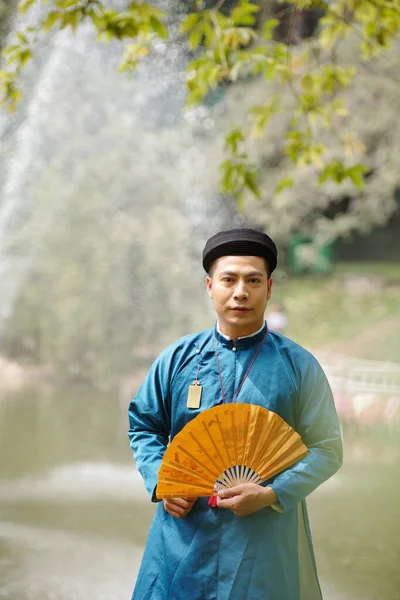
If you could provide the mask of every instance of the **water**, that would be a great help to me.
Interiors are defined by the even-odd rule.
[[[126,435],[126,407],[109,397],[98,393],[75,390],[61,394],[31,392],[0,399],[0,442],[1,464],[0,508],[0,597],[11,600],[114,599],[128,598],[135,579],[153,508],[147,499],[144,487],[134,467]]]
[[[29,390],[0,399],[0,597],[10,600],[119,600],[130,598],[153,510],[132,460],[126,434],[126,410],[129,399],[89,390]],[[398,465],[386,452],[383,458],[373,447],[380,442],[371,438],[355,442],[348,440],[348,460],[342,470],[309,498],[312,529],[325,600],[398,600],[400,596],[400,575],[398,565],[400,553],[400,514]],[[354,444],[362,450],[363,462],[354,451]],[[374,455],[379,457],[374,465]]]

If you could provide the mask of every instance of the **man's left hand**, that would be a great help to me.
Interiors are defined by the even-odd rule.
[[[278,503],[278,499],[274,491],[271,487],[263,487],[257,484],[251,483],[246,483],[234,487],[221,490],[217,494],[217,507],[231,509],[234,514],[238,516],[246,516],[252,514],[265,507]]]

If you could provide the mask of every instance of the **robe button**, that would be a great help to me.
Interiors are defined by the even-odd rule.
[[[201,352],[199,351],[201,350],[197,349],[194,351],[198,354]]]
[[[237,350],[236,346],[235,348],[234,346],[232,349],[233,352],[236,352]]]

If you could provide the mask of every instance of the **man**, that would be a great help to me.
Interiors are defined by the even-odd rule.
[[[260,405],[277,413],[300,434],[310,453],[305,458],[263,485],[245,484],[218,493],[217,506],[212,508],[205,498],[184,498],[164,499],[159,505],[153,521],[133,596],[133,600],[317,600],[322,598],[317,577],[304,498],[339,468],[342,456],[339,426],[331,392],[325,376],[315,358],[297,344],[268,329],[263,316],[272,290],[271,275],[277,264],[277,247],[268,235],[251,229],[235,229],[218,233],[207,241],[203,253],[203,265],[207,273],[206,286],[218,317],[217,325],[209,330],[182,338],[161,353],[129,407],[130,428],[129,435],[136,462],[152,500],[157,501],[157,475],[168,441],[201,411],[224,402],[235,401]],[[190,388],[194,381],[202,386],[200,403],[191,403]]]

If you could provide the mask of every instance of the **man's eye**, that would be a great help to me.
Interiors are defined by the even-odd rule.
[[[221,280],[224,282],[232,282],[232,278],[230,277],[225,277]]]
[[[256,283],[254,284],[260,283],[260,279],[258,278],[253,278],[249,280],[251,284],[252,283]]]

